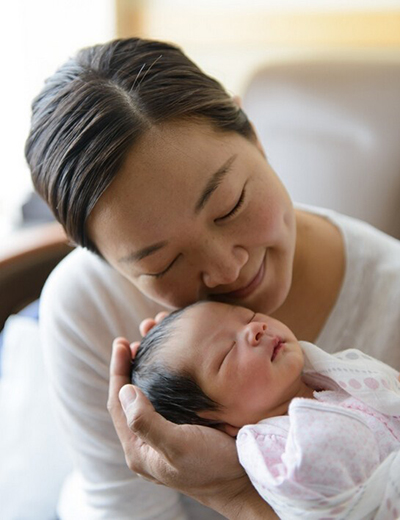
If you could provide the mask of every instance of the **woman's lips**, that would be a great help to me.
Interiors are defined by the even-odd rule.
[[[258,272],[249,284],[237,290],[228,293],[224,293],[219,296],[231,298],[244,298],[248,296],[259,286],[263,279],[265,270],[265,254],[263,260],[260,267]]]

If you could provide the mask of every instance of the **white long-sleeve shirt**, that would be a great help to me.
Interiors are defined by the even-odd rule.
[[[221,518],[217,514],[179,496],[175,491],[143,481],[133,474],[126,466],[123,451],[106,408],[112,339],[117,336],[125,336],[131,341],[139,338],[138,326],[141,320],[158,312],[161,307],[143,296],[133,285],[96,256],[82,249],[77,249],[61,262],[47,281],[41,300],[40,318],[42,338],[47,366],[55,398],[55,405],[71,450],[76,470],[65,489],[60,506],[61,520],[133,520],[146,519],[168,520]],[[400,365],[400,242],[361,222],[330,211],[307,208],[331,220],[342,232],[345,244],[346,270],[343,285],[335,306],[316,343],[327,352],[334,352],[338,349],[357,348],[399,369]]]

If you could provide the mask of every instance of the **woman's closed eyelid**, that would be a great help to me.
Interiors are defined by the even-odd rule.
[[[176,256],[174,259],[165,269],[158,273],[146,273],[145,272],[146,276],[157,278],[160,278],[166,274],[172,267],[181,255]]]
[[[226,214],[221,217],[219,217],[214,221],[216,222],[220,222],[228,219],[237,213],[243,204],[245,199],[246,191],[246,182],[242,190],[239,198],[231,210]]]

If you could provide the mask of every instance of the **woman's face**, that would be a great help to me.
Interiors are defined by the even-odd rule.
[[[271,313],[283,303],[290,289],[295,245],[295,220],[293,208],[287,192],[265,158],[259,145],[235,133],[216,131],[206,123],[177,122],[155,126],[146,133],[131,151],[118,175],[97,203],[89,219],[88,228],[90,236],[108,262],[150,298],[169,307],[182,307],[199,300],[208,299],[243,305],[254,310]]]

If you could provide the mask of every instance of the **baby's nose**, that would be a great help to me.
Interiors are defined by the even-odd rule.
[[[249,345],[253,346],[257,346],[260,342],[264,334],[267,329],[267,325],[265,323],[257,322],[252,322],[247,325],[246,330],[246,338]]]

